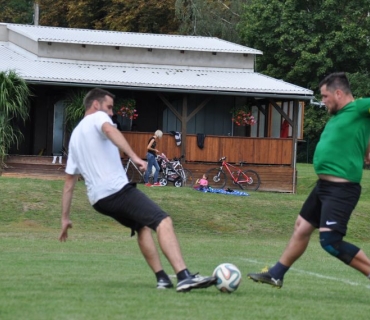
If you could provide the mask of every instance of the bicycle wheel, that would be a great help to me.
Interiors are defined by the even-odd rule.
[[[212,188],[223,188],[226,184],[226,182],[227,178],[225,173],[219,168],[212,168],[206,172],[206,174],[208,178],[208,186]]]
[[[181,175],[183,179],[183,186],[190,187],[192,187],[194,183],[193,176],[192,177],[192,172],[188,169],[182,169]]]
[[[245,170],[239,175],[238,180],[242,181],[243,182],[238,182],[238,186],[239,185],[241,189],[244,189],[256,191],[259,188],[261,181],[259,176],[258,173],[252,170]]]
[[[130,165],[127,167],[125,167],[126,174],[129,182],[132,182],[134,178],[134,168]]]

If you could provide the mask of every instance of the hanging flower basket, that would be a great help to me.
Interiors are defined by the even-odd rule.
[[[119,110],[118,109],[117,114],[130,119],[131,120],[135,120],[138,116],[136,108],[135,110],[136,105],[136,101],[133,99],[127,99],[123,101],[121,106]]]
[[[246,106],[241,106],[243,107],[237,107],[233,108],[230,112],[232,115],[232,121],[236,124],[234,125],[241,126],[252,125],[256,124],[256,121],[253,115],[251,114],[250,107]]]

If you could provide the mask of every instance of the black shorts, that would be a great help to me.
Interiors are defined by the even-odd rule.
[[[162,220],[169,216],[157,205],[157,204],[147,197],[144,193],[137,189],[135,183],[129,183],[116,193],[102,199],[93,205],[93,208],[97,211],[113,218],[123,225],[131,229],[131,234],[132,236],[143,227],[147,226],[155,231]]]
[[[339,232],[345,235],[347,230],[347,225],[351,215],[359,199],[361,192],[361,187],[359,183],[351,183],[353,182],[342,183],[332,182],[323,180],[319,180],[305,202],[300,212],[300,216],[309,222],[316,228],[328,228]]]

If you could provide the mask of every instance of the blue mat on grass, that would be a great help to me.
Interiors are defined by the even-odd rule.
[[[205,188],[195,187],[194,190],[206,193],[215,193],[228,195],[241,196],[249,196],[249,194],[245,192],[228,189],[227,190],[221,189],[209,188]]]

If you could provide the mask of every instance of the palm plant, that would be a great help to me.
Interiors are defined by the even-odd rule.
[[[64,101],[66,107],[65,112],[65,116],[66,128],[69,133],[71,133],[78,123],[84,117],[85,109],[83,102],[83,100],[88,91],[86,90],[74,90],[70,91],[67,97]]]
[[[31,93],[24,79],[23,79],[13,70],[0,72],[0,174],[5,166],[5,159],[10,148],[14,145],[18,146],[19,142],[23,137],[22,133],[16,123],[21,119],[24,123],[29,116],[29,98]]]

